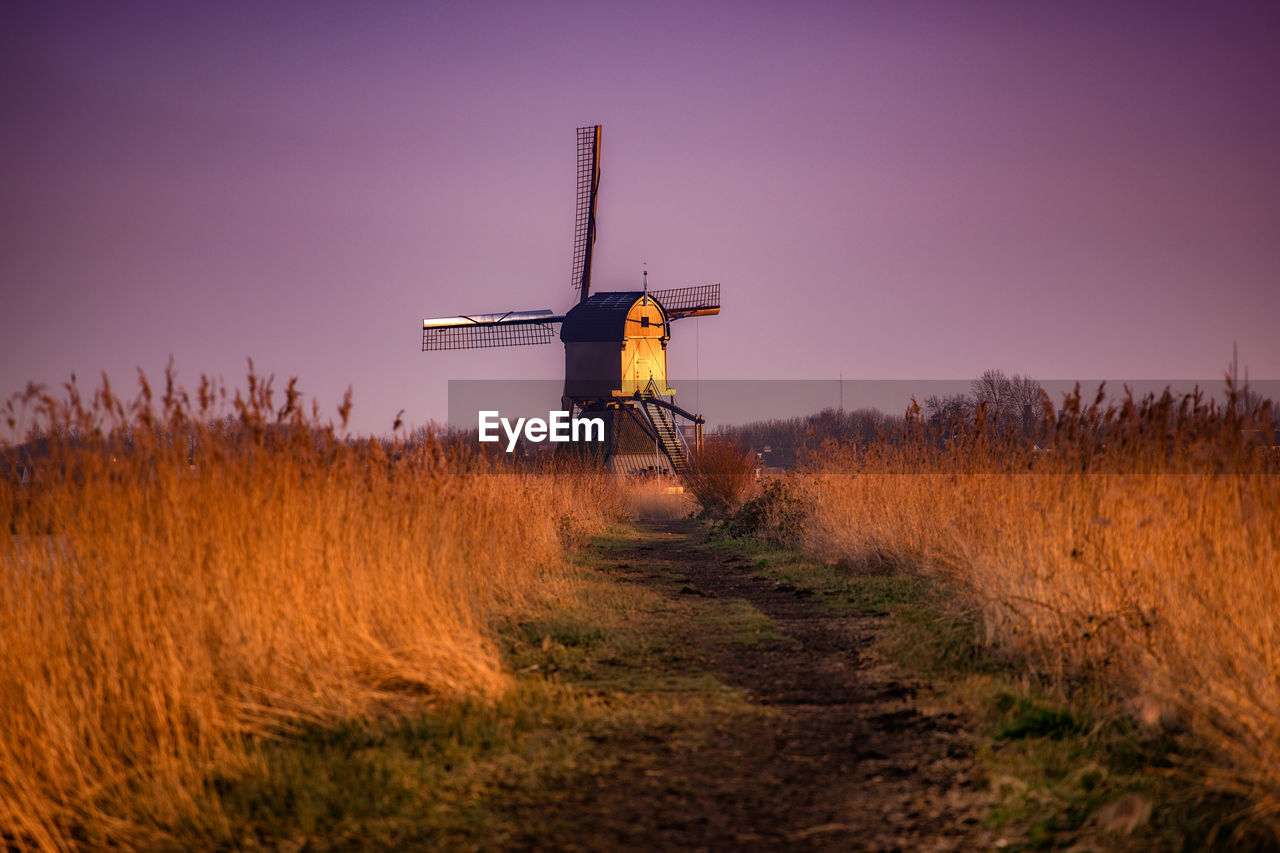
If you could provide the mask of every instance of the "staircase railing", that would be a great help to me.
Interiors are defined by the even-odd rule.
[[[657,393],[655,385],[651,382],[640,395],[640,400],[657,436],[659,447],[666,456],[677,474],[682,475],[688,473],[690,465],[688,453],[683,437],[667,410],[675,408],[663,400]]]

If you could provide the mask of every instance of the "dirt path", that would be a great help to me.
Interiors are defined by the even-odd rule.
[[[709,608],[743,608],[743,600],[772,620],[773,634],[759,643],[728,642],[692,628],[679,639],[718,670],[724,681],[747,692],[751,702],[769,709],[749,723],[710,728],[691,749],[664,741],[635,746],[646,753],[644,761],[622,762],[611,779],[565,807],[559,818],[589,831],[575,836],[584,848],[711,850],[979,850],[992,848],[992,835],[979,823],[987,804],[972,761],[972,744],[956,718],[927,709],[927,686],[904,679],[871,651],[885,620],[884,614],[834,611],[802,590],[758,576],[746,558],[701,547],[703,528],[687,522],[652,524],[605,555],[603,569],[627,582],[649,584],[670,596],[697,597]]]

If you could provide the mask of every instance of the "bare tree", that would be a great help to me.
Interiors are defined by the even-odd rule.
[[[975,407],[985,406],[987,418],[1003,427],[1020,429],[1030,431],[1042,409],[1045,393],[1039,383],[1029,377],[1016,374],[1008,376],[999,370],[987,370],[970,384]]]
[[[975,410],[974,399],[964,393],[943,396],[933,395],[926,398],[924,407],[927,423],[938,429],[955,431],[963,428],[972,422]]]

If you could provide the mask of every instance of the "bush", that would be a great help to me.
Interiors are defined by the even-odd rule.
[[[708,441],[692,459],[689,472],[685,476],[686,485],[702,506],[704,516],[723,517],[735,511],[742,503],[755,481],[755,460],[752,453],[737,443],[726,441]]]
[[[745,502],[725,523],[725,531],[734,538],[754,538],[789,547],[798,547],[802,542],[804,530],[811,510],[793,481],[789,479],[774,479],[767,483],[760,494]]]

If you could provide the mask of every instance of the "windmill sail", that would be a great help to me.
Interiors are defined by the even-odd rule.
[[[718,314],[720,307],[720,284],[713,284],[648,291],[666,311],[670,320],[693,316],[704,316]]]
[[[556,338],[556,327],[564,317],[546,309],[423,319],[422,351],[471,349],[551,343]]]
[[[577,128],[577,204],[575,224],[575,237],[571,283],[580,292],[579,301],[584,303],[589,296],[593,251],[596,229],[596,204],[600,175],[600,165],[599,161],[602,135],[601,125]]]

